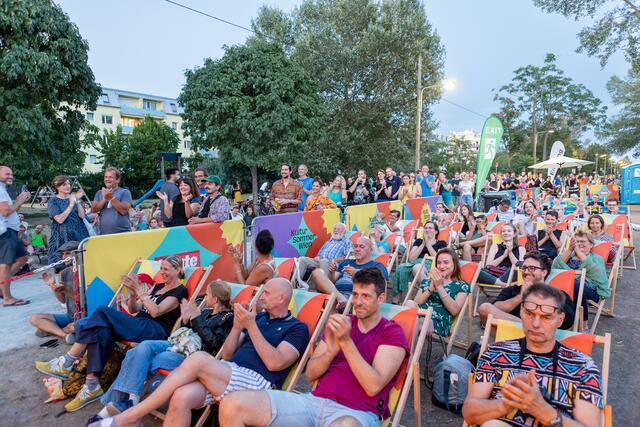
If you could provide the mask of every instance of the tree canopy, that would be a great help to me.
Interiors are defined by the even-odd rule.
[[[619,114],[612,116],[601,134],[609,140],[607,147],[614,152],[618,154],[623,154],[629,150],[633,150],[633,156],[640,156],[640,70],[637,68],[632,68],[625,79],[615,76],[612,77],[607,84],[607,88],[614,104],[620,107]]]
[[[59,6],[47,0],[0,1],[0,145],[0,163],[11,166],[17,178],[33,185],[60,173],[73,174],[79,173],[84,163],[85,155],[81,150],[80,131],[86,123],[83,116],[77,109],[82,106],[90,110],[94,110],[101,88],[95,83],[93,74],[87,63],[88,44],[81,37],[77,28]]]

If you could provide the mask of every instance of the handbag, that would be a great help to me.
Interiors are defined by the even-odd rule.
[[[200,336],[191,329],[187,327],[180,327],[171,334],[168,339],[169,343],[173,345],[167,350],[173,352],[180,354],[186,358],[190,355],[202,349],[202,340]]]
[[[495,277],[501,277],[508,270],[507,267],[503,266],[499,266],[487,265],[485,268],[489,273]]]

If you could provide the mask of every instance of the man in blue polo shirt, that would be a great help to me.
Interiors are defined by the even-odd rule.
[[[309,335],[306,325],[293,317],[288,309],[292,294],[291,284],[283,278],[273,278],[265,284],[259,300],[263,312],[256,314],[255,308],[248,310],[240,304],[234,304],[234,321],[232,329],[225,341],[222,351],[222,360],[218,360],[208,353],[203,351],[192,354],[162,382],[160,386],[143,401],[115,417],[115,425],[138,425],[143,417],[170,400],[169,408],[165,421],[166,425],[189,425],[192,410],[212,403],[237,390],[264,390],[282,387],[290,368],[304,352],[308,343]]]

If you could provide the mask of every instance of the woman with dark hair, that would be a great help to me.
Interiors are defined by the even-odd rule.
[[[192,179],[186,177],[181,179],[178,183],[179,194],[175,201],[169,200],[167,194],[159,191],[155,193],[163,202],[164,214],[168,221],[168,227],[182,226],[190,224],[187,220],[198,213],[200,206],[199,190]]]
[[[465,239],[470,239],[474,235],[476,227],[475,218],[472,207],[467,204],[461,204],[459,210],[459,218],[462,223],[462,226],[460,230],[461,236]]]
[[[433,308],[432,317],[434,329],[437,334],[443,337],[449,336],[451,327],[454,317],[460,313],[465,300],[470,292],[470,286],[461,279],[458,257],[454,250],[447,247],[438,251],[435,260],[435,269],[430,270],[428,279],[422,280],[419,291],[413,299],[406,302],[406,306],[419,307],[425,309],[429,307]]]
[[[81,199],[84,194],[81,190],[75,193],[71,193],[71,185],[67,176],[55,176],[52,181],[52,188],[57,194],[48,200],[48,214],[52,222],[48,250],[48,259],[50,263],[54,262],[59,260],[58,248],[63,244],[69,241],[75,241],[80,242],[90,236],[83,220],[85,216],[85,212],[81,204]]]
[[[253,262],[246,269],[243,264],[243,257],[240,247],[229,246],[229,251],[232,255],[235,268],[236,278],[237,282],[251,286],[257,286],[263,284],[268,280],[276,276],[277,273],[275,264],[275,260],[271,253],[274,246],[274,240],[270,231],[265,229],[260,231],[255,238],[255,244],[256,256]]]
[[[131,315],[111,307],[99,306],[86,321],[76,323],[76,342],[66,354],[46,362],[36,362],[36,369],[46,375],[67,379],[73,370],[73,365],[87,352],[86,381],[74,399],[64,406],[68,412],[72,412],[99,398],[104,393],[99,383],[99,378],[111,353],[115,347],[116,340],[140,342],[151,339],[156,340],[166,339],[180,316],[180,301],[188,298],[187,289],[179,281],[185,278],[181,258],[173,255],[162,260],[159,273],[164,281],[151,287],[140,281],[140,277],[130,276],[122,276],[122,282],[130,294],[127,304],[127,309]]]
[[[322,189],[322,182],[318,179],[314,179],[312,183],[311,193],[308,195],[306,203],[304,207],[305,212],[309,211],[329,209],[336,208],[336,204],[325,194],[323,194]]]
[[[511,267],[522,261],[525,253],[525,248],[518,246],[518,240],[515,227],[510,223],[505,223],[500,232],[503,242],[498,244],[494,243],[491,246],[487,255],[485,267],[481,269],[478,279],[479,283],[506,285],[508,280]]]
[[[250,227],[252,226],[252,222],[253,220],[256,216],[254,212],[253,206],[249,204],[249,205],[246,206],[243,218],[246,227]]]

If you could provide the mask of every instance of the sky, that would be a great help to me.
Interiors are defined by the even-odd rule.
[[[614,55],[602,70],[598,60],[576,52],[578,31],[589,22],[574,22],[559,15],[547,14],[533,6],[533,0],[424,0],[424,5],[428,19],[439,35],[446,50],[445,75],[456,80],[457,87],[433,108],[435,119],[439,122],[438,135],[468,129],[480,132],[484,119],[446,101],[450,101],[486,116],[497,110],[492,91],[509,82],[515,69],[531,64],[542,65],[546,53],[555,53],[558,67],[577,82],[584,84],[614,112],[605,85],[612,75],[625,76],[628,67],[621,54]],[[217,58],[223,55],[223,45],[242,44],[249,35],[248,31],[193,13],[161,0],[111,0],[107,3],[82,0],[55,0],[78,27],[81,34],[90,44],[89,63],[99,83],[108,87],[176,98],[184,82],[184,71],[201,65],[206,57]],[[177,0],[184,4],[248,28],[262,5],[276,6],[287,11],[292,10],[299,1],[287,0],[270,1],[244,0],[228,2],[199,0]]]

